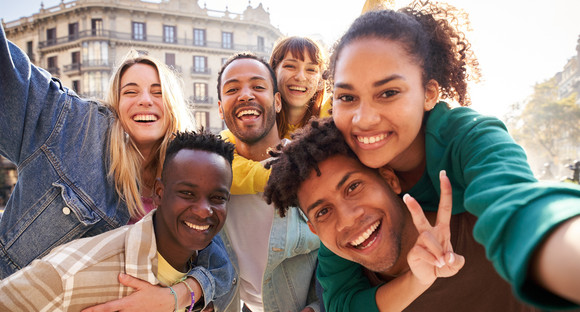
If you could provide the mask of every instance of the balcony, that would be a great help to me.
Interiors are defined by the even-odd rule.
[[[81,64],[79,63],[73,63],[64,66],[64,73],[65,73],[70,76],[73,75],[77,75],[81,73]]]
[[[200,67],[192,66],[191,69],[191,76],[194,78],[198,78],[203,77],[210,78],[211,73],[211,69],[207,67]]]
[[[212,97],[204,96],[190,96],[189,98],[189,102],[192,103],[193,107],[195,107],[201,105],[205,106],[210,105],[212,105],[213,101],[213,99]]]
[[[51,75],[56,76],[60,76],[60,71],[59,67],[49,67],[45,69],[47,70],[47,71],[51,73]]]
[[[166,42],[167,37],[143,34],[141,39],[133,38],[132,33],[96,29],[81,31],[76,34],[39,42],[39,49],[43,49],[71,43],[80,40],[90,39],[101,40],[117,40],[123,43],[130,43],[134,45],[140,42],[152,44],[158,44],[188,46],[194,48],[206,50],[222,50],[229,54],[233,51],[250,51],[266,57],[271,53],[271,49],[256,45],[245,45],[234,43],[230,46],[224,47],[222,42],[216,41],[203,41],[205,42],[196,41],[192,38],[179,37],[175,37],[173,42]]]

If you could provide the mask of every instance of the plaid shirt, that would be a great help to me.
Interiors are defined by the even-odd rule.
[[[28,266],[8,277],[0,282],[0,311],[79,311],[85,308],[129,295],[133,289],[120,284],[117,278],[119,273],[123,272],[151,283],[158,284],[157,274],[157,251],[152,218],[153,213],[149,213],[142,221],[135,224],[118,228],[94,237],[79,239],[58,247],[45,257],[34,261]]]

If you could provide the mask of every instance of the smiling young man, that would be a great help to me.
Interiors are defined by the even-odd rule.
[[[157,208],[136,224],[126,226],[92,237],[76,240],[56,248],[49,254],[10,276],[0,282],[0,311],[35,311],[46,310],[79,311],[84,308],[123,297],[131,293],[133,288],[124,286],[118,282],[119,273],[128,274],[154,284],[173,286],[166,291],[174,293],[176,306],[169,307],[153,306],[150,310],[176,309],[183,301],[191,303],[195,299],[196,307],[206,308],[211,302],[204,302],[201,298],[217,298],[230,294],[231,284],[235,273],[218,233],[226,220],[226,210],[232,178],[233,145],[222,140],[217,136],[203,131],[199,133],[192,132],[178,133],[168,146],[161,178],[156,180],[154,188],[154,202]],[[178,298],[174,291],[178,287],[190,289],[195,284],[183,280],[188,274],[202,283],[215,283],[215,294],[203,294],[198,287],[193,289],[194,297]],[[213,273],[230,275],[224,278],[214,279]]]
[[[227,311],[240,311],[240,300],[244,302],[243,311],[261,312],[266,311],[319,311],[319,303],[314,290],[314,272],[319,244],[319,239],[309,231],[307,225],[298,208],[290,207],[287,219],[276,215],[273,207],[265,203],[261,191],[256,194],[232,195],[228,207],[228,218],[222,232],[224,242],[239,276],[239,282],[235,285],[237,298],[231,301]],[[277,89],[275,76],[273,71],[266,62],[251,54],[238,54],[231,57],[224,65],[218,76],[219,112],[235,139],[236,153],[254,162],[265,162],[269,157],[267,150],[281,143],[276,125],[276,112],[280,110],[280,94]],[[244,178],[243,169],[237,171],[234,160],[234,180]]]
[[[451,216],[452,199],[450,182],[445,174],[441,173],[441,199],[438,212],[423,212],[417,202],[408,196],[404,197],[409,209],[396,194],[401,190],[399,182],[393,171],[385,168],[378,170],[364,166],[348,146],[331,118],[312,122],[294,137],[293,141],[285,146],[277,159],[271,163],[272,172],[265,193],[266,201],[274,203],[281,215],[286,213],[287,207],[299,205],[307,216],[310,229],[319,236],[323,244],[319,252],[319,263],[323,263],[329,255],[338,254],[343,262],[333,264],[345,269],[337,279],[323,284],[326,310],[381,311],[399,310],[414,311],[529,311],[533,309],[519,302],[513,295],[508,284],[496,272],[486,258],[484,248],[474,241],[472,231],[477,217],[467,213]],[[329,288],[335,293],[344,291],[345,287],[365,294],[365,300],[338,303],[327,297]],[[319,265],[318,276],[325,276]],[[367,278],[355,279],[363,274]],[[352,266],[353,261],[362,266]],[[353,285],[352,280],[360,281]]]

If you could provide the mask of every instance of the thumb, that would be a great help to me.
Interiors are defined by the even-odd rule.
[[[121,284],[125,286],[130,287],[136,290],[140,290],[146,287],[151,285],[150,283],[134,277],[130,275],[123,273],[119,273],[118,279]]]

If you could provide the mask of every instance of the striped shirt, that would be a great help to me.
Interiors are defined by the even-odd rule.
[[[0,311],[79,311],[87,307],[124,297],[133,292],[132,288],[124,286],[118,282],[118,274],[123,272],[153,284],[158,284],[157,273],[157,250],[152,218],[153,212],[143,218],[140,222],[115,229],[97,236],[79,239],[58,247],[45,257],[35,260],[28,266],[0,281]]]

